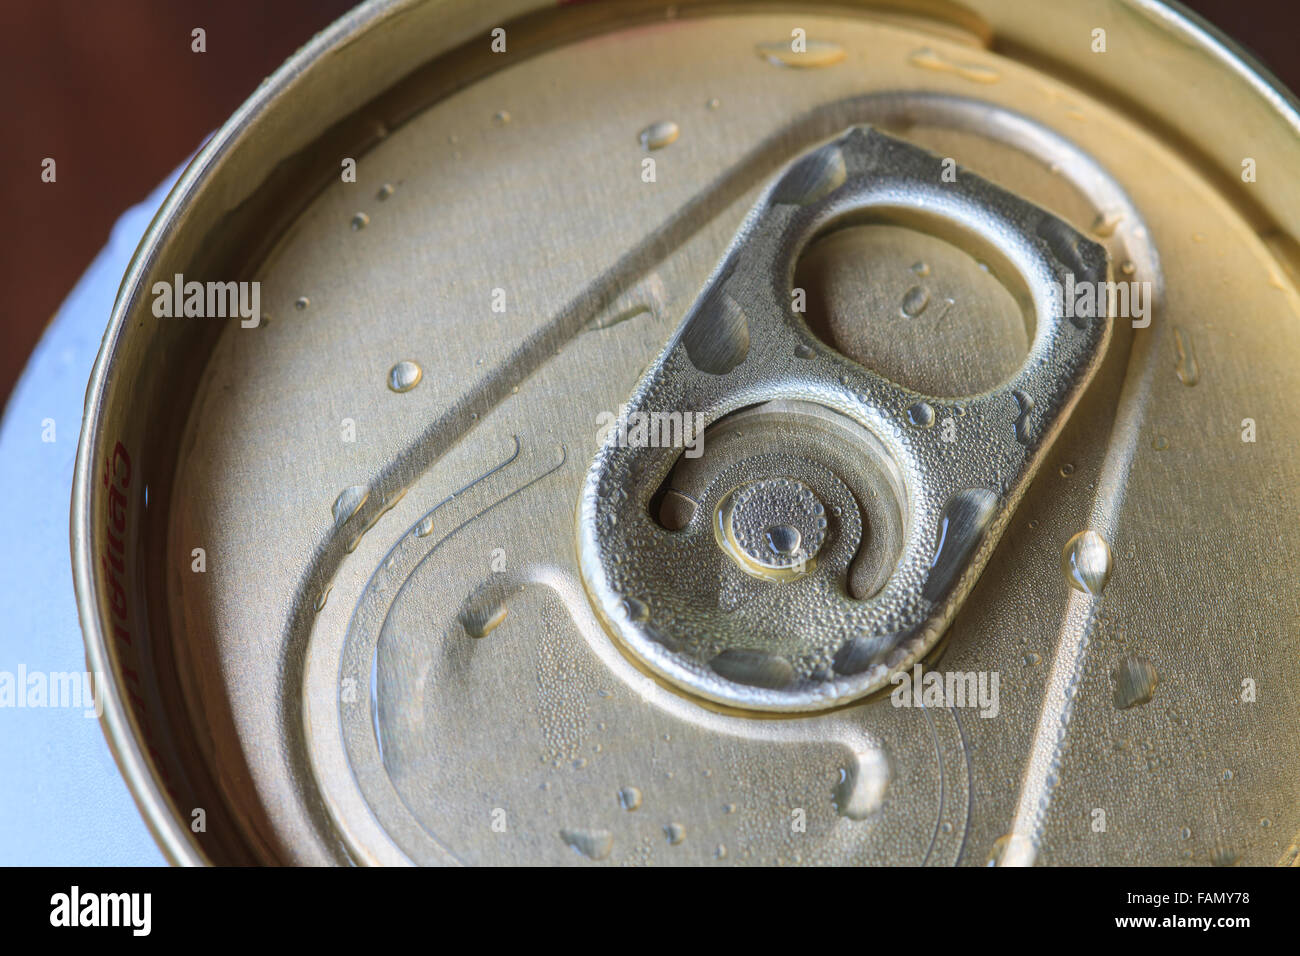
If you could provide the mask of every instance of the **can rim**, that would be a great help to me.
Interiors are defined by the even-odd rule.
[[[119,690],[119,675],[100,620],[92,576],[93,562],[90,550],[92,511],[89,491],[93,487],[92,460],[100,439],[105,386],[131,311],[135,291],[145,279],[158,251],[175,230],[193,196],[202,188],[218,161],[234,147],[251,122],[267,103],[283,95],[320,56],[342,47],[355,32],[368,27],[415,0],[370,0],[337,19],[296,51],[267,78],[211,136],[185,168],[155,214],[133,254],[121,284],[87,386],[72,486],[70,537],[73,580],[89,672],[106,675],[98,689],[104,706],[100,723],[110,749],[147,826],[169,863],[185,866],[213,865],[210,859],[173,811],[154,765],[140,745],[135,719],[126,707]]]
[[[178,228],[193,197],[205,186],[214,169],[238,144],[244,132],[268,104],[285,94],[321,57],[347,46],[356,34],[427,0],[366,0],[323,29],[287,58],[217,129],[187,165],[153,217],[131,259],[121,283],[87,385],[73,478],[70,521],[70,543],[73,583],[89,672],[104,675],[97,688],[104,704],[100,724],[110,750],[147,827],[167,860],[174,865],[203,866],[213,863],[173,809],[154,764],[141,747],[138,728],[119,691],[119,673],[99,617],[90,548],[92,517],[90,491],[93,487],[92,460],[101,436],[105,389],[138,291],[159,251]],[[1178,0],[1126,0],[1129,4],[1165,24],[1170,33],[1206,50],[1213,59],[1245,81],[1300,138],[1300,98],[1277,78],[1256,56]],[[527,9],[551,5],[536,0],[515,6]]]

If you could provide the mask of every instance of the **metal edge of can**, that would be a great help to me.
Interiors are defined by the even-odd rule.
[[[105,675],[98,689],[103,702],[101,725],[111,752],[151,833],[170,864],[201,867],[212,863],[173,810],[153,764],[141,747],[136,722],[119,693],[120,674],[100,620],[92,575],[93,557],[90,551],[92,464],[100,433],[104,388],[113,370],[114,360],[140,286],[161,247],[178,227],[193,195],[201,188],[219,159],[233,149],[252,119],[271,101],[286,93],[296,80],[322,55],[346,46],[356,34],[419,0],[370,0],[344,14],[297,50],[238,107],[190,161],[148,226],[122,280],[88,383],[74,470],[71,506],[70,540],[73,580],[89,672]]]
[[[1152,16],[1188,34],[1192,40],[1210,52],[1218,60],[1231,69],[1288,121],[1288,125],[1300,136],[1300,96],[1289,88],[1251,52],[1213,24],[1178,0],[1129,0],[1134,6],[1146,11]]]
[[[195,155],[159,208],[134,254],[121,283],[88,383],[74,471],[71,503],[70,544],[74,588],[89,672],[105,675],[98,688],[103,701],[102,731],[145,822],[166,859],[175,865],[200,866],[212,863],[172,807],[152,762],[141,747],[138,728],[119,691],[120,674],[99,616],[90,550],[92,466],[100,430],[104,394],[138,289],[160,249],[182,223],[192,197],[203,187],[220,160],[231,153],[252,121],[267,105],[289,92],[294,84],[321,56],[341,50],[356,39],[356,34],[432,0],[369,0],[349,11],[298,49],[246,99]],[[1169,33],[1200,49],[1243,81],[1300,137],[1300,99],[1254,56],[1213,25],[1175,0],[1125,0],[1126,4],[1160,23]],[[550,3],[516,3],[515,15]],[[430,50],[430,59],[444,51]],[[869,13],[871,2],[860,4]]]

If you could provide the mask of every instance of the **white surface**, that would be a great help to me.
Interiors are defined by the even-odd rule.
[[[175,179],[174,173],[143,202],[125,213],[114,226],[109,243],[79,281],[44,334],[10,398],[0,428],[0,525],[6,536],[0,551],[0,674],[85,672],[84,648],[77,618],[70,563],[69,512],[72,477],[86,386],[120,282],[138,242]],[[0,706],[0,865],[159,865],[165,862],[143,822],[112,757],[97,719],[79,709]],[[54,442],[42,441],[45,419],[54,419]]]

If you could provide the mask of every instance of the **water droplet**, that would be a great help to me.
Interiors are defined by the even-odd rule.
[[[352,231],[359,231],[365,228],[369,223],[369,216],[363,212],[358,212],[352,217],[351,224]]]
[[[647,150],[655,150],[663,148],[673,143],[679,138],[680,130],[676,122],[664,120],[650,124],[640,131],[638,138],[642,147]]]
[[[880,810],[883,804],[890,777],[890,769],[885,753],[879,749],[854,753],[851,763],[840,770],[840,778],[834,792],[833,805],[838,814],[852,820],[863,820]]]
[[[1240,860],[1240,854],[1233,850],[1226,848],[1218,848],[1211,854],[1211,861],[1214,866],[1221,867],[1227,867],[1235,865]]]
[[[847,168],[842,151],[836,143],[829,143],[796,161],[778,182],[771,195],[773,204],[807,205],[817,202],[842,186],[847,177]]]
[[[928,264],[923,261],[919,261],[910,266],[911,270],[917,275],[923,277],[929,276],[931,270]]]
[[[685,827],[679,823],[674,822],[668,824],[663,827],[666,839],[669,845],[676,846],[681,844],[685,838]]]
[[[997,71],[989,67],[972,63],[964,63],[949,59],[931,48],[926,47],[912,53],[909,57],[909,62],[914,66],[932,71],[952,73],[972,82],[990,84],[998,82],[1000,75]]]
[[[493,117],[494,122],[498,125],[508,125],[511,121],[511,115],[508,111],[500,110],[495,113]]]
[[[432,514],[428,514],[420,521],[415,530],[416,537],[426,537],[431,534],[434,528],[434,520]]]
[[[1110,546],[1101,535],[1090,529],[1074,535],[1066,544],[1061,553],[1061,572],[1070,586],[1087,594],[1098,595],[1104,590],[1111,574],[1113,557]]]
[[[335,526],[340,526],[353,516],[363,505],[369,496],[369,489],[361,484],[345,488],[337,497],[332,506],[332,510]]]
[[[717,110],[721,105],[721,101],[715,97],[709,99],[706,104],[706,107],[710,110]]]
[[[402,393],[410,391],[418,385],[422,378],[422,369],[417,363],[407,360],[403,360],[394,365],[390,370],[388,378],[388,386],[393,392]]]
[[[727,857],[728,851],[725,845],[719,844],[715,849],[713,855],[715,859],[723,859]]]
[[[992,867],[997,866],[1005,854],[1007,848],[1011,840],[1012,834],[1007,834],[1000,837],[995,840],[986,859],[986,866]]]
[[[1183,827],[1180,831],[1179,835],[1181,839],[1185,840],[1191,838],[1191,830],[1187,827]]]
[[[1068,477],[1074,473],[1076,467],[1071,463],[1067,462],[1060,466],[1059,473],[1063,477]]]
[[[789,555],[798,550],[802,537],[798,529],[788,524],[778,524],[768,528],[766,533],[768,545],[773,553],[779,555]]]
[[[824,68],[837,64],[845,59],[846,53],[842,46],[832,42],[806,39],[804,51],[794,52],[789,39],[776,42],[756,44],[756,51],[758,55],[772,65],[802,69]]]
[[[1199,367],[1194,351],[1190,333],[1180,328],[1174,328],[1174,338],[1177,355],[1175,370],[1178,377],[1185,386],[1191,387],[1196,385],[1199,381]]]
[[[1030,417],[1035,407],[1035,402],[1029,394],[1020,389],[1013,390],[1013,396],[1017,404],[1018,414],[1014,424],[1015,437],[1020,444],[1028,446],[1033,442],[1033,435],[1030,425]]]
[[[814,357],[815,353],[811,347],[802,343],[795,347],[794,353],[796,357],[803,359],[809,359]]]
[[[1225,769],[1222,774],[1222,779],[1226,782],[1231,782],[1234,777],[1233,771],[1229,769]]]
[[[639,599],[629,596],[625,596],[622,600],[620,607],[627,616],[630,621],[643,622],[649,618],[649,608],[647,604]]]
[[[384,183],[379,189],[376,194],[376,198],[382,201],[391,197],[395,191],[395,187],[390,183]]]
[[[1112,674],[1115,683],[1114,704],[1117,709],[1123,710],[1148,703],[1155,691],[1159,681],[1158,673],[1153,663],[1146,658],[1130,655],[1123,659]]]
[[[743,685],[775,689],[784,688],[794,681],[795,675],[793,667],[785,658],[759,650],[744,648],[730,648],[721,652],[709,662],[711,668],[722,677]]]
[[[466,633],[472,638],[481,639],[485,637],[500,625],[507,617],[507,608],[505,602],[508,588],[494,581],[481,586],[469,595],[463,603],[457,616]]]
[[[559,834],[564,843],[583,855],[593,860],[603,860],[609,856],[613,848],[613,834],[606,830],[570,829],[562,829]]]
[[[912,286],[904,295],[900,308],[900,314],[906,318],[915,318],[923,313],[930,300],[930,294],[926,288],[919,286]]]
[[[1040,655],[1034,652],[1030,652],[1024,656],[1025,663],[1030,666],[1035,666],[1040,663],[1041,659]]]
[[[329,595],[332,590],[332,584],[324,588],[317,597],[315,604],[315,609],[318,613],[325,607]]]
[[[929,575],[923,588],[922,596],[925,600],[933,602],[945,596],[965,568],[966,562],[981,541],[996,511],[997,496],[987,489],[971,488],[954,494],[945,505],[940,521],[935,550]]]
[[[624,811],[633,812],[640,808],[642,801],[642,793],[638,788],[630,786],[624,786],[618,791],[617,798],[620,806]]]
[[[935,422],[935,412],[932,406],[925,402],[917,402],[908,408],[907,413],[909,423],[918,428],[930,428]]]
[[[1100,238],[1108,238],[1112,236],[1123,218],[1122,210],[1103,210],[1098,213],[1091,227],[1093,234]]]
[[[1152,448],[1157,451],[1161,451],[1166,449],[1170,446],[1168,440],[1163,436],[1158,436],[1152,440]]]
[[[688,321],[681,338],[689,359],[697,369],[717,375],[726,374],[746,359],[750,343],[748,319],[741,307],[729,296],[724,288],[715,285],[706,294]]]
[[[1132,276],[1136,271],[1136,266],[1131,260],[1126,260],[1121,264],[1120,269],[1121,273],[1126,276]]]
[[[306,296],[302,296],[295,300],[295,308],[299,310],[305,310],[310,304],[310,299]]]

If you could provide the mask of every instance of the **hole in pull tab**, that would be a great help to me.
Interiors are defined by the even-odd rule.
[[[1035,323],[1027,297],[1011,267],[981,268],[991,255],[982,247],[970,252],[962,241],[930,231],[915,222],[865,221],[859,218],[814,238],[797,262],[792,285],[806,294],[806,312],[800,316],[813,334],[842,355],[915,392],[936,397],[961,397],[981,393],[1009,380],[1021,367],[1028,353]]]

